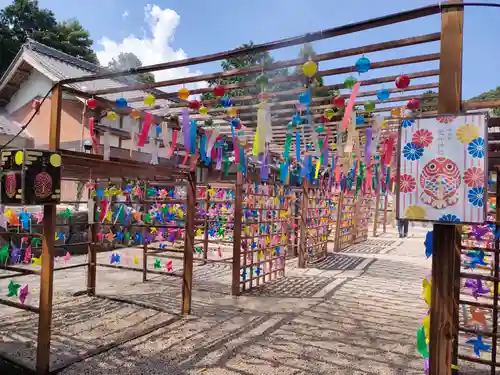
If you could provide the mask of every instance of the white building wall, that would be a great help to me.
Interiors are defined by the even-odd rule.
[[[10,114],[14,112],[35,98],[39,96],[43,97],[52,88],[53,84],[51,80],[44,75],[37,71],[34,68],[29,76],[21,85],[18,91],[14,94],[9,102],[5,107],[8,113]]]

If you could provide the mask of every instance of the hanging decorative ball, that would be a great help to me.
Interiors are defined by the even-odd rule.
[[[144,104],[149,106],[153,106],[155,102],[155,96],[151,94],[147,94],[144,99]]]
[[[265,73],[261,73],[256,79],[256,84],[263,86],[267,86],[269,82],[269,78],[268,77]]]
[[[86,100],[86,104],[89,109],[95,109],[97,106],[97,100],[93,98]]]
[[[233,127],[237,130],[241,129],[241,123],[240,119],[236,118],[232,118],[234,119],[231,119],[230,123],[232,127]]]
[[[357,79],[351,75],[344,80],[344,84],[345,88],[350,89],[352,89],[357,82]]]
[[[381,124],[381,128],[384,129],[388,128],[387,127],[387,120],[383,120]]]
[[[131,113],[130,111],[130,115],[134,120],[138,120],[141,116],[140,111],[136,109],[132,109]]]
[[[329,120],[330,120],[334,117],[335,113],[335,111],[333,109],[329,108],[330,109],[325,109],[324,114],[323,112],[323,116],[327,118]]]
[[[362,116],[356,116],[356,125],[363,125],[364,123],[364,117]]]
[[[302,124],[302,120],[301,116],[297,113],[292,116],[292,121],[291,121],[293,125],[298,126],[296,125],[300,125]]]
[[[378,89],[376,96],[377,94],[377,98],[381,101],[385,101],[388,100],[390,96],[390,91],[387,89],[383,88],[379,90]]]
[[[333,98],[332,103],[335,107],[340,108],[344,108],[345,106],[345,99],[340,96],[337,96]]]
[[[199,109],[200,114],[204,115],[208,114],[208,108],[204,106],[201,106]]]
[[[401,109],[399,108],[395,108],[391,110],[391,115],[394,117],[399,117],[401,114]]]
[[[304,105],[308,105],[310,102],[310,95],[308,91],[304,92],[299,95],[299,103]]]
[[[196,100],[191,100],[190,102],[189,100],[189,104],[188,102],[190,108],[194,110],[198,110],[201,106],[201,105],[200,101]]]
[[[223,105],[224,108],[227,108],[231,106],[232,104],[232,102],[229,96],[222,96],[220,100],[220,104]]]
[[[236,117],[237,115],[237,111],[235,107],[229,107],[227,111],[227,114],[231,117]]]
[[[317,70],[317,64],[311,60],[308,61],[302,65],[302,70],[305,76],[310,78],[311,77],[312,77],[316,74]]]
[[[412,110],[416,110],[420,108],[420,101],[418,99],[412,98],[414,99],[409,100],[406,106],[408,109]]]
[[[189,97],[190,92],[189,91],[187,88],[183,87],[184,88],[179,89],[178,94],[179,99],[183,100],[187,100]]]
[[[224,96],[225,90],[223,86],[216,86],[213,90],[213,92],[216,97],[220,97]]]
[[[395,83],[396,87],[400,89],[404,89],[408,87],[410,83],[410,79],[407,75],[403,74],[396,79]]]
[[[372,112],[375,108],[375,103],[371,101],[368,101],[364,103],[364,107],[365,111],[370,112]]]
[[[118,108],[126,108],[128,104],[126,99],[122,97],[117,99],[116,99],[115,103]]]
[[[156,124],[155,131],[156,129],[156,135],[157,137],[161,135],[162,133],[162,128],[161,124]]]
[[[106,117],[107,119],[112,121],[117,119],[118,116],[117,113],[111,110],[112,111],[108,111]]]
[[[355,64],[355,68],[358,73],[365,73],[369,71],[371,64],[370,60],[369,59],[365,57],[362,57],[358,59]]]

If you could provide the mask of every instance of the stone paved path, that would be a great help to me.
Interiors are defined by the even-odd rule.
[[[409,229],[413,237],[403,240],[392,234],[370,239],[339,254],[333,254],[313,268],[304,270],[295,268],[293,259],[287,262],[286,278],[274,281],[251,295],[234,298],[228,295],[230,275],[226,265],[210,265],[195,267],[195,292],[193,302],[193,315],[187,318],[176,317],[180,304],[180,279],[156,277],[144,285],[139,274],[117,270],[99,269],[100,293],[116,295],[164,308],[163,313],[107,300],[69,297],[70,293],[84,287],[85,274],[83,270],[59,273],[57,277],[53,365],[61,365],[72,356],[148,327],[155,328],[158,323],[169,324],[149,334],[73,365],[62,371],[62,375],[103,374],[140,375],[168,374],[259,375],[297,375],[314,374],[371,375],[422,374],[423,362],[415,349],[415,332],[426,312],[421,296],[421,279],[430,269],[430,260],[425,260],[423,248],[425,229]],[[0,324],[0,352],[12,351],[29,361],[33,360],[34,316],[0,309],[0,319],[9,318],[10,324]]]

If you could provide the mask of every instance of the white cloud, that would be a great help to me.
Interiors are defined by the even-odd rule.
[[[128,10],[125,10],[122,14],[122,18],[124,18],[124,19],[128,17],[129,15],[129,14]]]
[[[156,5],[148,5],[144,8],[145,14],[146,31],[142,38],[130,35],[121,41],[115,41],[106,36],[100,39],[98,43],[103,49],[97,52],[97,56],[101,65],[105,66],[115,57],[124,52],[131,52],[138,56],[144,65],[148,65],[171,61],[181,60],[187,58],[187,55],[182,48],[175,50],[170,44],[174,38],[175,31],[180,21],[180,17],[178,13],[171,9],[163,9]],[[193,72],[188,68],[178,68],[154,72],[156,81],[160,81],[202,74],[199,70]],[[186,85],[189,89],[193,89],[207,86],[207,82],[198,82]],[[169,86],[162,89],[169,92],[178,90],[180,86]]]

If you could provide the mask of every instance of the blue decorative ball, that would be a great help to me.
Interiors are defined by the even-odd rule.
[[[364,123],[364,117],[362,116],[356,116],[356,125],[363,125]]]
[[[296,126],[302,124],[302,120],[301,116],[297,113],[292,116],[292,124]]]
[[[115,103],[118,108],[123,108],[127,107],[128,104],[126,99],[122,97],[121,97],[117,99],[116,99]]]
[[[299,100],[300,104],[307,105],[310,103],[310,97],[309,92],[304,92],[299,95]]]
[[[227,108],[231,106],[232,105],[232,101],[231,101],[230,97],[226,96],[222,96],[220,100],[220,104],[223,105],[224,108]]]
[[[361,57],[356,61],[355,68],[358,73],[364,73],[368,72],[371,66],[371,63],[369,59],[365,57]]]
[[[230,122],[231,126],[238,130],[239,129],[241,128],[241,122],[239,118],[232,118]]]
[[[383,89],[378,90],[376,96],[377,94],[377,98],[381,101],[385,101],[389,99],[390,95],[390,91],[387,89],[383,88]]]

